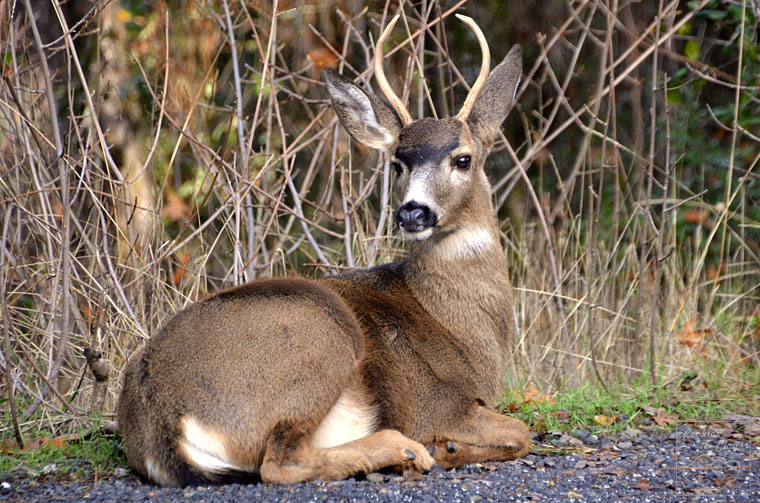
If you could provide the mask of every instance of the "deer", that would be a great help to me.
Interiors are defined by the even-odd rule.
[[[129,466],[156,484],[179,486],[252,480],[270,483],[335,480],[386,470],[416,476],[432,469],[448,469],[475,462],[508,460],[524,456],[530,449],[530,432],[523,421],[496,412],[495,406],[503,387],[516,323],[506,258],[501,242],[484,163],[513,102],[522,72],[522,49],[516,44],[490,73],[490,51],[482,31],[470,17],[456,15],[474,31],[482,52],[481,71],[456,117],[414,119],[392,89],[383,71],[383,46],[399,16],[391,20],[375,44],[374,74],[387,102],[329,68],[322,72],[337,117],[354,141],[387,152],[401,202],[393,214],[408,251],[404,260],[315,279],[293,277],[262,279],[216,293],[185,308],[168,321],[126,364],[116,414]]]

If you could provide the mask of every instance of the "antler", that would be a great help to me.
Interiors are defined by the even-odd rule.
[[[383,46],[400,16],[396,15],[389,23],[377,41],[375,49],[375,59],[374,63],[375,77],[382,91],[399,116],[404,126],[414,121],[400,98],[396,95],[385,76],[383,68]],[[455,16],[469,26],[475,34],[481,47],[482,59],[480,74],[468,93],[463,105],[456,117],[458,120],[465,121],[470,114],[477,98],[485,84],[490,70],[490,51],[484,34],[472,18],[458,14]]]
[[[479,42],[482,53],[482,61],[480,74],[470,90],[456,118],[461,121],[466,121],[472,110],[476,100],[487,80],[490,69],[490,51],[486,40],[484,34],[472,18],[458,14],[455,14],[457,18],[469,26],[475,34]]]
[[[404,125],[410,124],[413,120],[410,114],[400,98],[396,95],[385,76],[383,68],[383,46],[399,17],[397,14],[389,23],[377,41],[375,49],[375,56],[374,65],[375,77],[382,91],[399,116]]]

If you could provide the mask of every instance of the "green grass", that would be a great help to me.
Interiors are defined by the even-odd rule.
[[[59,447],[51,441],[38,446],[40,438],[26,438],[27,449],[23,450],[8,450],[8,452],[0,452],[0,479],[18,476],[37,478],[53,478],[57,480],[67,480],[109,476],[118,468],[127,468],[126,460],[121,446],[122,440],[118,435],[108,434],[96,429],[91,431],[83,430],[74,439],[63,441]]]
[[[687,422],[694,423],[719,420],[731,414],[760,415],[760,406],[754,398],[760,395],[760,382],[758,370],[752,370],[741,384],[741,389],[731,389],[726,384],[710,377],[715,373],[706,373],[704,379],[698,373],[687,373],[674,381],[653,385],[647,376],[627,383],[622,379],[607,390],[598,384],[582,386],[576,389],[565,389],[551,395],[541,394],[535,398],[525,392],[526,386],[516,386],[505,392],[500,405],[505,412],[526,422],[532,430],[540,433],[555,430],[571,432],[575,429],[587,429],[596,432],[616,433],[630,428],[655,427],[670,429]],[[647,406],[675,416],[672,422],[659,426],[647,410]]]

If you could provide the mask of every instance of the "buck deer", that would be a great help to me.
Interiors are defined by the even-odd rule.
[[[376,43],[375,76],[391,106],[330,69],[323,76],[339,120],[357,142],[390,152],[403,202],[394,215],[408,246],[408,260],[320,279],[267,279],[224,291],[188,307],[167,323],[125,367],[123,387],[118,406],[118,420],[129,464],[146,477],[160,484],[181,485],[258,478],[265,482],[292,482],[319,479],[339,479],[383,469],[424,473],[436,464],[448,468],[479,461],[512,459],[527,454],[530,437],[525,423],[492,411],[501,388],[515,320],[506,260],[500,242],[484,162],[511,106],[521,74],[521,48],[515,45],[489,76],[490,54],[484,35],[470,18],[459,16],[476,33],[483,55],[481,72],[456,118],[413,120],[385,78],[382,66],[384,43],[399,16],[395,16]]]

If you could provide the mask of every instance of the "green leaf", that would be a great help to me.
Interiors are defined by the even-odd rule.
[[[718,20],[723,19],[729,14],[728,11],[720,10],[708,10],[703,13],[709,18],[713,20]]]
[[[681,92],[677,89],[672,89],[667,91],[667,101],[669,105],[674,105],[682,102],[682,97]]]
[[[698,60],[700,52],[699,44],[696,39],[690,39],[686,44],[684,48],[684,54],[691,59]]]

